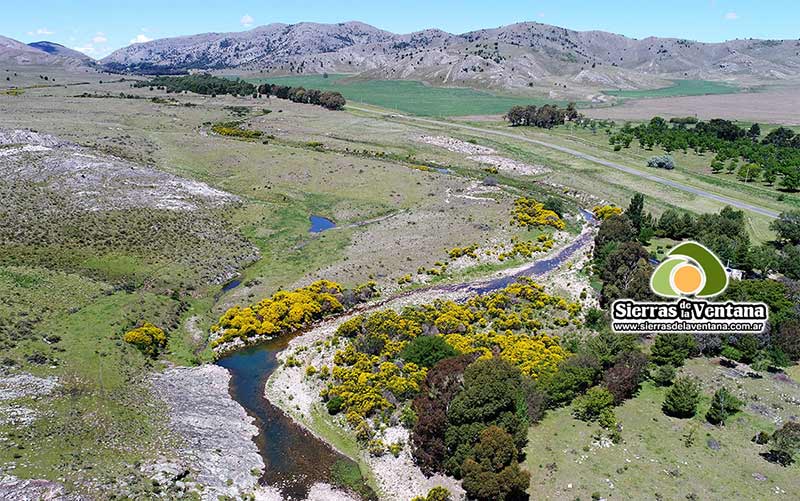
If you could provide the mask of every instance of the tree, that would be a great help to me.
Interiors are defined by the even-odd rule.
[[[800,210],[793,210],[786,212],[782,212],[779,217],[770,224],[770,229],[776,232],[776,233],[781,241],[794,245],[800,244]]]
[[[407,361],[412,362],[424,367],[432,367],[438,362],[443,359],[456,356],[457,352],[440,336],[418,336],[406,345],[406,346],[400,353],[400,357]]]
[[[781,350],[790,360],[795,361],[800,360],[800,320],[792,319],[781,323],[776,332],[773,332],[772,339],[773,346]]]
[[[556,371],[544,375],[537,382],[539,387],[547,394],[550,406],[555,407],[569,402],[576,396],[595,384],[598,380],[601,373],[601,365],[594,356],[587,354],[579,354],[571,357],[561,363]]]
[[[675,163],[673,158],[669,155],[665,155],[661,156],[653,156],[648,160],[647,165],[649,167],[666,169],[667,170],[671,170],[675,168]]]
[[[613,366],[607,370],[603,378],[603,384],[613,396],[615,404],[619,404],[625,400],[635,395],[639,388],[640,383],[644,379],[647,362],[647,357],[642,353],[637,351],[634,351],[623,354]]]
[[[715,392],[709,409],[706,415],[707,422],[714,424],[724,424],[724,422],[730,415],[734,414],[740,410],[743,402],[730,393],[725,387],[721,387]]]
[[[411,405],[418,418],[411,432],[412,454],[417,464],[426,475],[444,471],[444,462],[448,453],[445,443],[445,435],[448,426],[447,411],[453,398],[462,388],[463,374],[466,367],[475,360],[476,355],[463,355],[458,357],[441,360],[429,370],[417,396]]]
[[[462,466],[463,476],[462,484],[467,494],[471,499],[482,500],[505,500],[514,498],[523,494],[528,487],[530,480],[530,475],[519,468],[517,461],[517,451],[512,438],[505,430],[496,426],[489,426],[480,433],[480,438],[471,455],[464,462]]]
[[[774,461],[784,466],[787,466],[795,461],[800,455],[800,423],[792,421],[787,421],[781,428],[775,431],[770,440],[770,453]]]
[[[629,241],[623,243],[609,253],[605,260],[600,277],[603,284],[601,292],[601,304],[606,305],[617,299],[624,298],[639,300],[645,300],[652,299],[653,295],[650,286],[650,279],[653,269],[648,260],[650,256],[638,241]]]
[[[748,138],[752,140],[753,141],[757,141],[761,134],[761,129],[759,124],[754,122],[748,130],[747,134]]]
[[[693,336],[687,333],[659,333],[656,337],[653,345],[651,349],[651,359],[657,364],[661,365],[668,364],[677,367],[682,366],[685,360],[696,353],[697,349],[696,342]]]
[[[756,180],[761,176],[762,169],[760,165],[753,163],[747,163],[741,166],[740,166],[737,172],[737,176],[741,181],[748,182]]]
[[[636,231],[639,232],[642,228],[644,217],[644,196],[640,193],[636,193],[631,199],[630,203],[624,214],[629,220]]]
[[[696,379],[688,377],[679,377],[667,392],[665,399],[662,405],[662,409],[665,414],[675,417],[682,418],[688,418],[694,416],[700,396],[700,386]]]

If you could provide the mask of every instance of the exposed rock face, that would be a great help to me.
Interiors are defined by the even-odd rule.
[[[108,210],[146,208],[181,210],[193,210],[201,206],[217,206],[238,201],[237,197],[199,182],[185,179],[151,168],[135,164],[119,158],[94,152],[50,135],[24,130],[14,130],[0,129],[0,172],[6,182],[32,182],[64,195],[73,207],[83,210]]]
[[[75,501],[82,500],[81,496],[73,495],[67,495],[63,487],[58,483],[45,480],[35,479],[19,479],[10,475],[3,475],[0,479],[0,501]]]
[[[800,74],[800,53],[795,40],[736,40],[718,43],[703,43],[679,39],[650,37],[640,40],[601,31],[581,32],[534,22],[520,23],[456,35],[433,29],[402,35],[390,33],[359,22],[334,24],[301,23],[292,25],[272,24],[244,32],[204,34],[157,40],[120,49],[101,61],[106,68],[117,71],[178,73],[191,69],[216,69],[263,70],[268,72],[318,74],[325,72],[362,73],[375,78],[413,79],[445,84],[457,83],[498,88],[524,87],[559,77],[577,85],[629,88],[655,84],[665,77],[684,78],[725,78],[738,75],[748,75],[773,79],[788,78]]]
[[[228,390],[230,375],[226,369],[215,365],[205,365],[193,368],[172,368],[158,375],[153,380],[153,391],[166,402],[169,408],[170,427],[185,441],[179,455],[189,468],[195,471],[194,479],[204,487],[202,494],[203,499],[216,500],[220,496],[240,497],[245,494],[253,494],[259,477],[265,466],[253,438],[258,431],[252,420],[241,406],[230,397]],[[156,471],[169,470],[169,465],[163,465]]]

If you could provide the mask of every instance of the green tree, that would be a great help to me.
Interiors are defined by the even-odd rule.
[[[661,365],[668,364],[677,367],[682,366],[685,360],[696,353],[697,349],[697,345],[694,338],[691,334],[683,333],[659,333],[656,337],[653,345],[651,349],[651,360],[657,364]]]
[[[467,494],[471,499],[482,500],[496,500],[500,501],[516,498],[524,494],[528,487],[530,480],[530,475],[519,468],[517,461],[517,450],[512,437],[502,428],[495,426],[489,426],[480,433],[480,438],[471,455],[464,462],[462,466],[463,476],[462,484]]]
[[[644,197],[641,193],[637,193],[632,197],[627,209],[625,210],[624,215],[628,218],[636,232],[638,232],[642,229],[642,225],[644,218]]]
[[[800,210],[793,210],[786,212],[782,212],[779,217],[770,224],[770,229],[776,232],[778,238],[782,241],[793,245],[800,244]]]
[[[675,417],[682,418],[688,418],[694,416],[700,397],[700,386],[696,379],[688,377],[679,377],[675,381],[672,387],[668,390],[664,401],[662,405],[662,409],[665,414]]]
[[[740,410],[743,402],[730,393],[725,387],[720,387],[713,395],[711,405],[706,415],[707,421],[713,424],[724,424],[724,422],[730,415],[734,414]]]

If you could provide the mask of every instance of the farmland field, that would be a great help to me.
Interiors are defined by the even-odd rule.
[[[653,89],[625,90],[603,90],[604,94],[625,99],[635,99],[686,96],[708,95],[736,93],[740,91],[739,87],[727,83],[702,80],[674,80],[673,85],[665,87]]]
[[[384,80],[352,81],[347,80],[348,75],[340,75],[325,76],[317,75],[248,79],[253,83],[262,83],[266,82],[284,85],[338,91],[349,101],[371,104],[385,108],[423,116],[457,116],[502,114],[515,105],[539,105],[552,101],[537,97],[504,96],[465,88],[454,88],[432,87],[416,81]]]

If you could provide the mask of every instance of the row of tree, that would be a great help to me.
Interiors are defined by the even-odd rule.
[[[281,99],[287,99],[293,102],[318,105],[331,110],[341,110],[346,104],[346,100],[339,92],[331,91],[323,91],[316,89],[306,89],[303,87],[294,87],[265,83],[258,86],[257,90],[259,94],[269,96],[274,96]]]
[[[134,84],[135,87],[147,87],[163,89],[168,93],[178,93],[186,91],[206,95],[222,95],[245,96],[254,95],[256,91],[255,86],[241,79],[232,79],[217,77],[207,73],[198,73],[198,74],[179,76],[158,76],[148,81],[140,81]]]
[[[752,181],[760,178],[771,185],[780,177],[780,185],[787,190],[794,191],[800,189],[800,135],[795,134],[791,129],[780,127],[771,131],[762,140],[760,125],[754,124],[746,130],[731,121],[720,119],[713,119],[706,122],[698,121],[692,126],[684,121],[669,123],[661,117],[654,117],[647,123],[634,126],[627,124],[609,137],[609,142],[617,150],[629,147],[635,138],[643,148],[651,149],[655,146],[660,146],[668,153],[679,150],[686,152],[693,149],[698,155],[708,151],[716,154],[711,166],[714,172],[722,171],[726,162],[730,161],[730,172],[737,170],[739,161],[743,160],[749,167],[741,172],[739,176],[743,181]]]

